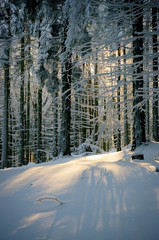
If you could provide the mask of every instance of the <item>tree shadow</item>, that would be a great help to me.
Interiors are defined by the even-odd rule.
[[[126,239],[133,240],[137,238],[141,240],[157,239],[159,216],[159,203],[154,189],[157,189],[159,195],[159,183],[150,180],[156,177],[153,172],[150,176],[148,173],[146,168],[136,168],[131,164],[125,168],[121,161],[113,164],[107,164],[104,168],[102,164],[95,164],[97,166],[87,165],[87,169],[83,171],[79,180],[72,188],[72,194],[71,198],[75,197],[71,203],[72,204],[64,205],[56,210],[56,216],[47,236],[47,239],[54,239],[54,233],[56,232],[56,239],[60,240],[76,240],[86,240],[102,240],[109,239],[107,240]]]

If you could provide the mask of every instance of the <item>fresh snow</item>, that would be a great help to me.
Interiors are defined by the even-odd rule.
[[[12,168],[0,170],[0,240],[40,240],[44,239],[51,240],[142,240],[159,240],[159,174],[156,170],[159,164],[159,143],[149,143],[141,146],[135,151],[144,154],[144,160],[131,160],[132,153],[128,147],[117,153],[110,153],[80,157],[67,157],[37,165],[33,163],[19,168]]]

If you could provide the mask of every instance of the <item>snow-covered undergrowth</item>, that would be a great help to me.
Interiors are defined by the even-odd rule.
[[[159,214],[159,173],[155,171],[159,163],[159,143],[144,144],[135,151],[144,154],[144,160],[131,160],[132,153],[128,148],[118,153],[111,153],[80,157],[64,157],[55,161],[36,165],[32,163],[25,167],[0,170],[0,239],[5,240],[38,240],[42,239],[53,240],[125,240],[157,240],[159,236],[158,234]]]
[[[77,148],[76,149],[72,155],[74,156],[78,155],[83,156],[87,156],[97,154],[101,153],[100,154],[104,153],[104,151],[102,149],[95,145],[91,144],[91,143],[88,138],[86,141]]]

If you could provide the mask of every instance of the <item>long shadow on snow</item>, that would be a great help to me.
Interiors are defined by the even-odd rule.
[[[74,200],[69,204],[65,204],[56,210],[56,217],[55,217],[47,239],[70,240],[106,240],[127,239],[132,240],[136,239],[145,240],[157,240],[159,216],[159,199],[157,199],[157,194],[159,190],[158,176],[153,173],[148,172],[146,168],[134,167],[134,163],[129,163],[127,166],[121,161],[114,163],[97,163],[96,166],[87,165],[87,169],[83,171],[79,180],[72,188],[72,196],[70,193],[70,198]]]

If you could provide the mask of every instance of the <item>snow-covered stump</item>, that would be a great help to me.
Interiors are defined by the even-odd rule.
[[[134,153],[132,156],[132,160],[136,160],[134,159],[139,160],[144,160],[144,155],[141,153]]]

